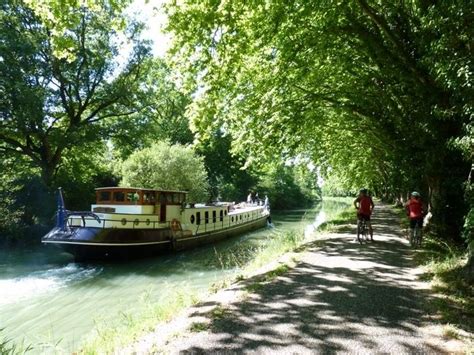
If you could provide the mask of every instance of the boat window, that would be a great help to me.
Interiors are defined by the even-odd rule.
[[[140,197],[138,192],[134,191],[136,192],[128,192],[127,195],[127,201],[130,202],[135,202],[139,201],[139,197]]]
[[[231,219],[232,222],[234,222],[234,216],[232,216]]]
[[[99,195],[99,200],[97,201],[110,201],[111,197],[111,192],[109,191],[101,191]]]
[[[144,192],[143,195],[143,202],[147,204],[154,204],[155,200],[155,196],[153,192]]]
[[[120,202],[124,202],[125,200],[125,194],[121,191],[115,191],[113,195],[114,195],[114,201]]]
[[[191,224],[194,224],[195,220],[195,216],[193,215],[191,215],[190,220]]]
[[[219,220],[222,221],[223,221],[223,210],[220,210],[219,216]]]
[[[227,216],[228,213],[226,209],[224,212],[225,217],[226,216]]]
[[[159,198],[159,200],[161,204],[165,204],[166,202],[166,195],[164,193],[160,193]]]
[[[213,219],[213,223],[216,223],[217,218],[216,215],[216,211],[214,211],[216,210],[212,211]]]
[[[201,224],[201,214],[202,213],[198,212],[196,214],[196,224],[199,225]]]
[[[167,203],[172,203],[172,194],[168,193],[166,195],[166,199]]]
[[[206,224],[209,223],[209,212],[207,211],[205,211],[205,222]]]
[[[183,202],[181,200],[181,194],[175,193],[173,195],[173,203],[181,204],[179,203]]]
[[[240,215],[240,220],[242,220],[242,215]]]

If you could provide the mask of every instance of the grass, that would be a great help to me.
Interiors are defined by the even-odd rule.
[[[421,248],[415,251],[414,259],[417,264],[422,266],[425,272],[422,277],[425,281],[430,281],[432,290],[438,295],[427,306],[429,312],[436,315],[441,323],[444,324],[443,331],[443,335],[447,338],[470,340],[465,338],[474,332],[474,285],[465,279],[464,270],[467,260],[467,253],[465,249],[430,233],[428,229],[423,236],[423,243]],[[408,231],[409,226],[408,220],[403,209],[398,210],[401,219],[401,229]]]
[[[193,322],[190,327],[189,330],[191,332],[201,332],[206,331],[210,328],[210,324],[205,322]]]
[[[24,343],[16,344],[12,341],[14,340],[8,338],[2,334],[4,330],[4,328],[0,328],[0,354],[5,355],[17,355],[24,354],[34,349],[31,345],[25,345]]]
[[[255,280],[255,282],[248,284],[245,286],[245,290],[249,292],[254,293],[258,292],[261,288],[263,288],[266,283],[270,282],[279,276],[283,275],[283,274],[287,273],[290,268],[287,264],[280,264],[279,266],[272,270],[262,275],[259,275]]]
[[[145,306],[145,310],[140,314],[134,315],[128,312],[121,312],[120,317],[120,322],[113,326],[109,326],[106,322],[96,323],[95,334],[85,342],[79,352],[85,354],[94,354],[115,353],[117,349],[123,348],[137,340],[145,333],[153,331],[157,323],[167,321],[171,319],[183,309],[192,306],[198,302],[199,296],[190,290],[185,291],[177,291],[170,295],[165,302],[155,303],[148,301]]]
[[[467,255],[465,251],[459,248],[448,244],[444,241],[427,234],[423,244],[423,248],[416,253],[415,260],[418,264],[423,266],[425,270],[424,279],[430,281],[433,291],[440,295],[432,304],[433,311],[438,314],[442,323],[467,332],[474,332],[474,286],[465,279],[463,269],[467,261]]]
[[[334,218],[329,221],[325,222],[320,226],[319,230],[323,232],[343,232],[352,231],[352,227],[348,226],[348,221],[356,221],[356,214],[355,209],[351,206],[344,210],[340,213]]]

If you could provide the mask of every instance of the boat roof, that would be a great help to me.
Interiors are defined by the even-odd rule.
[[[147,191],[159,192],[174,193],[182,193],[186,194],[190,193],[188,191],[172,190],[162,190],[145,188],[129,187],[124,187],[115,186],[111,187],[103,187],[95,188],[96,191],[105,190],[117,189],[122,190],[128,190]]]

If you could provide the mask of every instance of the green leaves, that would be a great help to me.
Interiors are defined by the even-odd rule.
[[[197,156],[190,147],[179,145],[170,145],[164,142],[158,142],[147,148],[135,152],[123,163],[122,170],[123,178],[121,184],[122,186],[147,188],[156,189],[189,191],[188,201],[193,202],[206,202],[208,198],[208,188],[207,175],[202,158]]]
[[[233,138],[233,151],[250,155],[249,161],[289,158],[302,154],[310,157],[322,170],[338,176],[345,189],[367,186],[382,195],[396,197],[415,186],[422,186],[423,191],[438,191],[440,180],[452,179],[458,181],[446,168],[449,157],[447,143],[462,134],[462,127],[472,120],[472,45],[468,42],[472,35],[473,4],[461,1],[434,3],[427,7],[424,2],[382,2],[367,0],[348,2],[312,1],[275,1],[265,4],[236,1],[211,4],[203,0],[169,5],[169,29],[175,36],[175,60],[177,67],[193,75],[188,82],[195,85],[197,98],[190,113],[195,131],[204,139],[222,126]]]
[[[95,2],[79,4],[75,2],[46,2],[52,8],[39,6],[45,2],[33,6],[39,15],[21,3],[12,1],[3,3],[0,9],[0,30],[4,36],[0,48],[0,94],[1,98],[0,111],[0,148],[4,153],[25,155],[41,168],[43,180],[46,186],[51,187],[65,151],[79,145],[87,145],[107,137],[110,132],[106,124],[140,111],[143,107],[139,99],[141,83],[150,53],[148,46],[139,39],[139,26],[132,23],[128,38],[132,44],[130,55],[119,64],[117,60],[119,49],[114,23],[117,19],[116,2],[107,6],[103,4],[99,13],[93,10]],[[59,28],[61,34],[58,38],[53,31]]]

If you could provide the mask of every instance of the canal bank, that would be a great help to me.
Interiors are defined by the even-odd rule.
[[[5,329],[3,333],[5,337],[19,343],[31,344],[35,349],[30,353],[71,353],[84,348],[84,344],[95,346],[95,339],[113,338],[114,333],[125,342],[123,334],[132,328],[143,331],[142,326],[148,324],[156,324],[156,318],[171,319],[180,308],[190,305],[207,293],[210,288],[219,288],[229,279],[241,273],[243,268],[254,262],[258,255],[266,253],[273,257],[273,247],[289,235],[289,242],[320,224],[348,206],[347,200],[329,200],[310,210],[286,211],[274,214],[274,228],[264,229],[206,247],[166,256],[120,264],[86,264],[74,263],[71,257],[52,248],[14,251],[0,251],[0,304],[0,323]],[[131,334],[130,341],[136,335]]]
[[[334,232],[324,232],[314,241],[307,244],[297,252],[287,254],[248,278],[235,283],[191,308],[169,323],[158,325],[153,331],[130,347],[122,349],[120,353],[213,353],[217,352],[246,353],[400,353],[463,353],[464,345],[460,340],[443,337],[443,329],[430,314],[426,314],[426,304],[434,301],[436,296],[430,289],[428,283],[420,281],[421,269],[415,266],[412,251],[400,230],[397,214],[385,205],[377,206],[374,217],[375,242],[361,245],[354,241],[355,224],[342,225]]]

